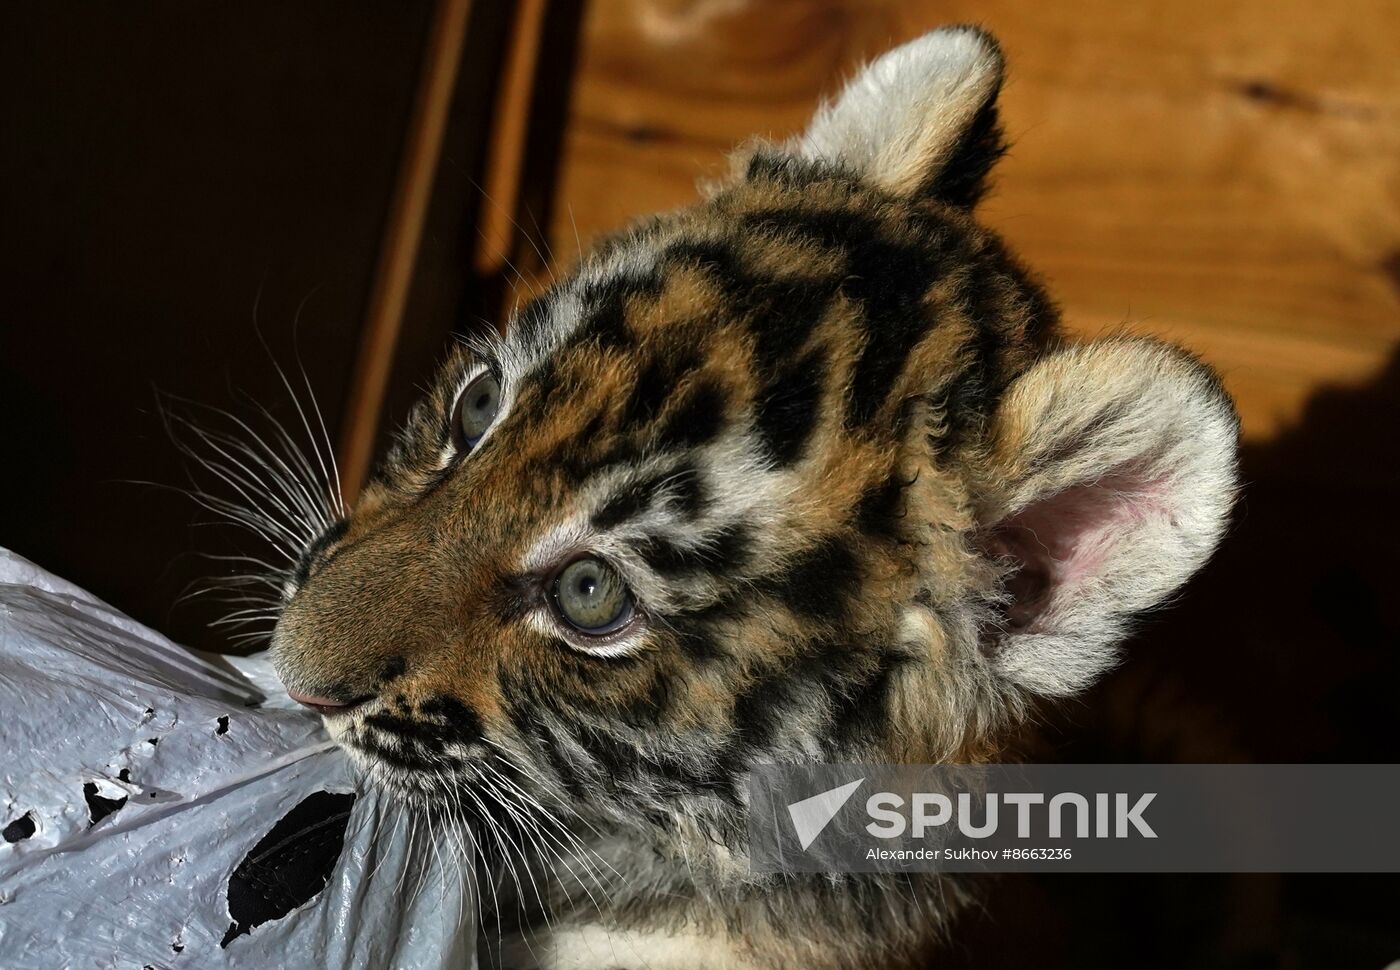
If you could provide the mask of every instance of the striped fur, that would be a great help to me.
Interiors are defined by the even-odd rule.
[[[377,780],[429,801],[453,790],[494,793],[575,819],[580,840],[556,847],[575,866],[601,855],[623,878],[592,902],[562,874],[549,889],[555,935],[535,937],[528,958],[556,966],[868,966],[911,958],[934,937],[964,892],[946,883],[870,879],[753,881],[744,859],[745,771],[767,761],[980,761],[995,756],[1037,695],[1071,694],[1108,665],[1128,618],[1169,596],[1207,556],[1222,531],[1233,490],[1234,414],[1209,372],[1184,354],[1143,340],[1063,348],[1046,293],[970,210],[1001,147],[994,120],[1001,56],[988,36],[966,28],[935,32],[877,61],[791,145],[748,148],[731,179],[691,208],[643,222],[603,242],[547,292],[520,309],[503,337],[458,349],[349,519],[308,554],[276,628],[276,658],[287,685],[309,693],[375,698],[329,726]],[[597,644],[565,630],[548,608],[546,582],[560,563],[585,551],[613,563],[634,593],[640,616],[621,635]],[[498,420],[469,454],[453,450],[449,423],[458,391],[485,370],[496,375],[504,394]],[[490,832],[516,824],[484,795],[470,799]],[[537,868],[569,869],[520,835],[511,844]],[[588,956],[608,933],[636,952]],[[515,923],[535,920],[540,900],[519,898]]]

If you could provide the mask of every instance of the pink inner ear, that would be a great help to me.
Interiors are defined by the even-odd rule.
[[[1011,559],[1020,566],[1006,582],[1012,600],[1007,609],[1007,626],[1019,632],[1045,632],[1049,609],[1063,594],[1102,574],[1114,549],[1122,543],[1133,541],[1136,523],[1169,513],[1168,489],[1165,477],[1145,479],[1126,466],[1091,483],[1070,487],[1032,504],[999,523],[989,534],[983,546],[989,556]]]

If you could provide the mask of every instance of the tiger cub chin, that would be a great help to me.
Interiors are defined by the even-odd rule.
[[[600,243],[545,293],[518,309],[504,334],[457,349],[351,514],[309,547],[289,576],[272,646],[288,690],[321,706],[330,732],[375,782],[459,828],[481,868],[483,965],[848,968],[906,964],[923,956],[967,894],[962,881],[930,876],[755,876],[746,861],[746,771],[762,762],[973,762],[990,759],[1038,700],[1075,694],[1115,662],[1115,646],[1134,616],[1171,596],[1208,557],[1224,530],[1236,485],[1237,417],[1213,373],[1185,352],[1146,338],[1066,344],[1046,292],[972,213],[1003,146],[996,114],[1004,64],[995,40],[976,28],[938,29],[873,61],[789,143],[752,145],[693,207],[645,220]]]

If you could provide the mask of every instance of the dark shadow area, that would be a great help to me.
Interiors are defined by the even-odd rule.
[[[1047,717],[1048,757],[1065,762],[1400,762],[1396,686],[1400,681],[1400,624],[1393,608],[1400,570],[1395,509],[1400,506],[1400,358],[1398,353],[1366,387],[1325,389],[1311,400],[1299,424],[1276,439],[1243,447],[1244,490],[1233,529],[1213,561],[1169,609],[1152,619],[1126,647],[1122,666],[1088,695]],[[1329,875],[1165,876],[1011,875],[990,883],[986,909],[954,928],[953,967],[1123,968],[1361,968],[1379,970],[1400,956],[1400,876]]]
[[[195,422],[247,441],[251,436],[207,407],[228,410],[274,444],[277,434],[262,407],[309,453],[311,437],[336,444],[412,109],[434,4],[416,2],[352,8],[329,2],[242,5],[236,12],[204,2],[136,10],[39,5],[0,13],[0,115],[6,122],[0,145],[0,284],[0,402],[6,446],[0,485],[0,542],[186,645],[243,651],[260,645],[208,626],[231,609],[218,595],[183,598],[249,566],[207,557],[244,555],[281,565],[266,541],[232,528],[178,490],[199,486],[218,498],[248,505],[235,487],[181,454],[168,433],[158,399]],[[549,4],[530,103],[531,121],[518,199],[485,200],[482,189],[502,64],[520,13],[513,4],[473,4],[433,195],[380,424],[381,451],[445,355],[447,341],[509,311],[509,280],[480,278],[472,267],[484,205],[527,213],[509,258],[518,263],[545,245],[583,10],[581,0]],[[308,414],[309,432],[277,369],[280,365]]]
[[[182,642],[211,647],[223,641],[204,626],[219,610],[172,605],[190,582],[217,569],[197,553],[266,552],[198,525],[214,518],[180,495],[125,480],[187,485],[180,458],[155,412],[156,390],[248,414],[241,391],[293,427],[299,419],[256,332],[266,335],[273,357],[296,376],[295,341],[334,442],[413,97],[432,4],[424,1],[362,6],[313,0],[303,3],[103,5],[11,4],[0,15],[0,284],[0,404],[6,445],[0,467],[0,542]]]

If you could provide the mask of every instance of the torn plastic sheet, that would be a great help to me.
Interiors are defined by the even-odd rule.
[[[290,705],[265,658],[213,658],[187,651],[10,552],[0,549],[0,969],[13,970],[78,967],[193,968],[461,968],[474,966],[474,905],[455,865],[444,868],[399,804],[358,783],[347,757],[329,741],[318,717]]]

